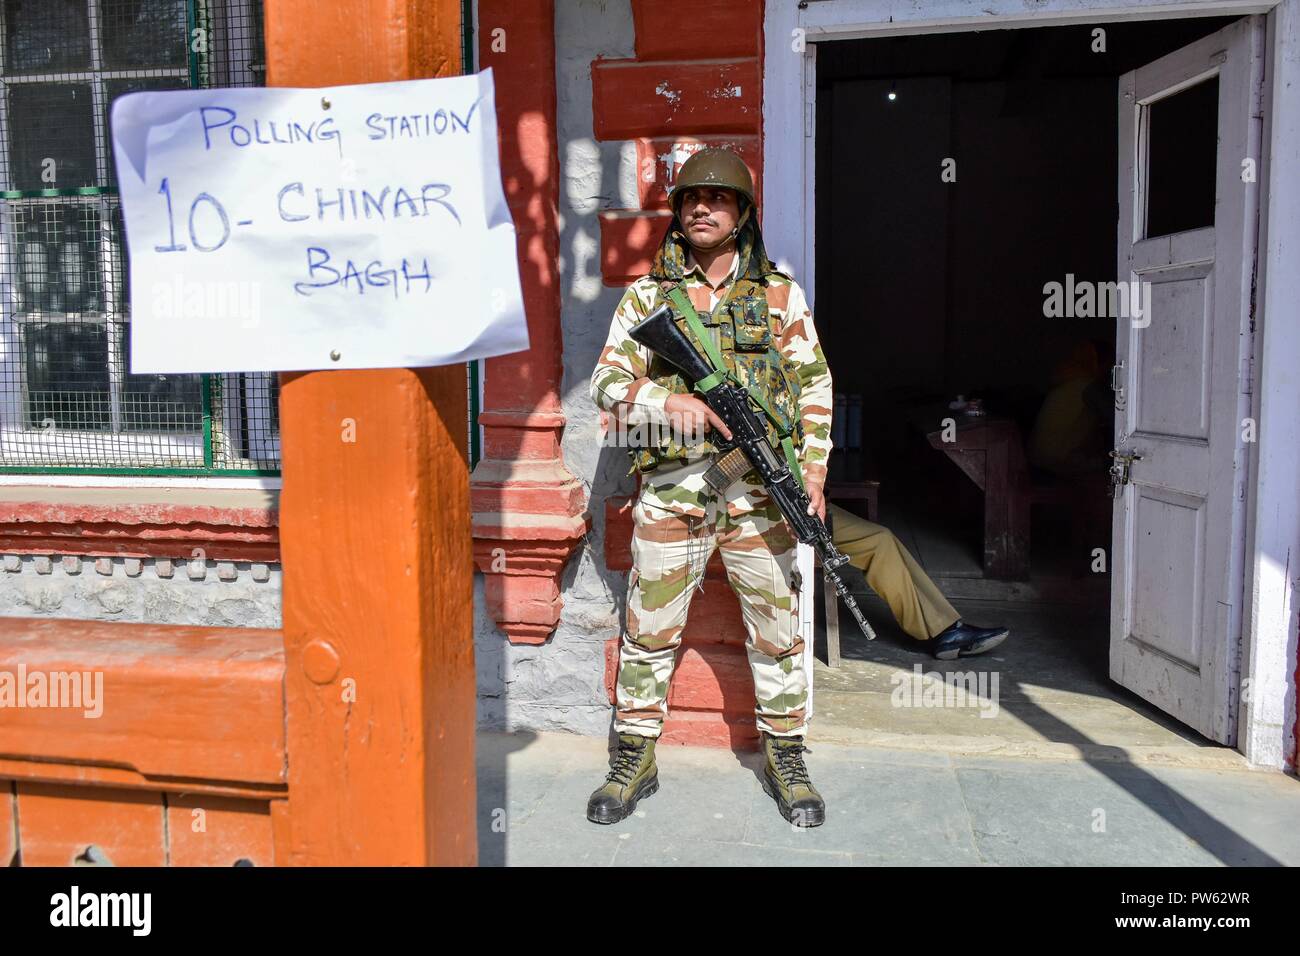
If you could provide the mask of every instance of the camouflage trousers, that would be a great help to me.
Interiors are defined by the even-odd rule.
[[[647,476],[633,510],[632,569],[629,578],[616,691],[616,731],[657,738],[667,713],[668,690],[691,601],[715,548],[719,549],[732,587],[738,597],[747,634],[746,648],[754,682],[757,728],[777,736],[796,736],[805,733],[808,687],[803,663],[804,643],[799,631],[796,559],[797,543],[782,515],[762,486],[740,479],[720,495],[703,481],[708,459],[667,470],[662,467]]]

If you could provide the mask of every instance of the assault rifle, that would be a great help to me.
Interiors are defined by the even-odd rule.
[[[819,556],[826,580],[845,603],[868,640],[876,637],[838,570],[850,559],[835,547],[830,532],[820,517],[809,513],[810,499],[787,462],[775,451],[767,437],[764,422],[754,410],[748,390],[723,378],[714,378],[715,384],[701,393],[703,399],[732,432],[732,438],[728,440],[717,434],[712,440],[724,459],[738,448],[757,473],[799,541],[812,546]],[[671,309],[666,303],[630,329],[629,335],[678,369],[692,382],[701,382],[713,376],[714,370],[674,321]]]

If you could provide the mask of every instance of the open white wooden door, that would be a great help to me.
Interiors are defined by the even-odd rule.
[[[1214,741],[1235,743],[1244,555],[1243,511],[1248,405],[1258,204],[1255,180],[1260,157],[1263,17],[1249,17],[1122,77],[1119,89],[1119,279],[1144,284],[1146,313],[1118,319],[1116,386],[1116,470],[1122,473],[1114,515],[1110,677]]]

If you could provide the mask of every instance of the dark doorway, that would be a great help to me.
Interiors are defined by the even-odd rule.
[[[1046,686],[1122,702],[1171,732],[1201,739],[1108,680],[1111,525],[1107,473],[1114,441],[1110,373],[1114,360],[1115,316],[1100,307],[1090,314],[1051,315],[1047,286],[1115,282],[1118,203],[1118,77],[1226,26],[1233,18],[1200,18],[824,42],[817,49],[816,204],[816,326],[833,373],[836,401],[830,500],[890,528],[965,618],[1013,626],[1001,661],[1012,687]],[[1152,112],[1149,227],[1161,232],[1192,228],[1214,213],[1215,84],[1206,82],[1171,97]],[[987,519],[989,494],[936,438],[946,418],[960,427],[997,421],[1023,464],[1023,485],[1004,492],[1025,495],[1028,522],[1021,564],[991,562]],[[926,647],[902,634],[882,602],[868,600],[868,611],[883,639],[874,645],[846,638],[844,658],[911,666]],[[852,668],[839,673],[817,709],[848,712]],[[835,500],[836,485],[878,481],[878,514],[865,514],[868,498]],[[882,712],[882,727],[897,718]]]

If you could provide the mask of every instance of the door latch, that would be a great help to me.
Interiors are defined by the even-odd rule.
[[[1142,460],[1143,456],[1137,452],[1125,453],[1116,449],[1109,452],[1112,463],[1109,470],[1109,477],[1110,489],[1112,498],[1121,498],[1123,486],[1131,483],[1130,470],[1133,462]]]
[[[1110,386],[1114,394],[1114,406],[1117,411],[1124,411],[1126,403],[1124,380],[1125,376],[1125,361],[1121,359],[1112,368]]]

